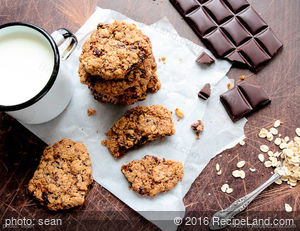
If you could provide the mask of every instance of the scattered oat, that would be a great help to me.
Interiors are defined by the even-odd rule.
[[[221,187],[221,191],[225,193],[226,191],[229,187],[229,185],[227,184],[223,184]]]
[[[270,131],[273,135],[277,135],[278,134],[278,130],[277,129],[272,127],[271,129],[270,127]]]
[[[282,184],[282,180],[280,179],[278,179],[274,182],[279,185]]]
[[[232,89],[232,84],[229,82],[227,85],[228,90]]]
[[[274,140],[275,145],[279,146],[281,143],[281,137],[280,139],[279,137]]]
[[[266,138],[268,133],[268,130],[264,128],[262,128],[259,133],[258,136],[261,138]]]
[[[220,166],[217,162],[216,167],[216,171],[219,171],[220,170]]]
[[[258,157],[258,159],[262,162],[264,162],[264,158],[265,159],[263,154],[259,154]]]
[[[264,161],[264,166],[267,167],[267,168],[272,166],[272,162],[270,161],[266,161],[265,163]]]
[[[222,170],[219,170],[217,173],[217,175],[221,175],[222,174]]]
[[[250,168],[248,169],[252,172],[255,172],[257,170],[254,168]]]
[[[279,145],[280,149],[285,149],[287,145],[285,142],[282,143]],[[284,141],[284,140],[283,140]]]
[[[242,146],[245,145],[245,141],[243,140],[238,143]]]
[[[275,155],[274,154],[272,151],[268,151],[267,153],[270,157]]]
[[[299,136],[300,138],[300,128],[296,128],[295,131],[298,137]]]
[[[272,141],[273,139],[273,135],[270,131],[267,135],[267,139],[268,141]]]
[[[90,116],[96,114],[96,110],[89,108],[88,107],[87,112],[88,116]]]
[[[176,107],[175,112],[178,117],[178,121],[184,117],[184,115],[183,111],[177,108]]]
[[[275,157],[279,157],[281,153],[277,152],[275,152],[274,155]]]
[[[264,152],[268,152],[269,151],[269,147],[266,145],[261,145],[260,148],[261,151]]]
[[[275,121],[273,126],[276,128],[280,126],[281,122],[280,120],[277,120]]]
[[[285,142],[288,142],[290,139],[287,135],[284,139]]]
[[[285,203],[285,211],[289,213],[292,212],[292,208],[289,204]]]
[[[240,80],[245,80],[246,76],[245,78],[245,75],[241,75],[240,78]]]
[[[245,165],[245,161],[240,161],[235,165],[239,168],[241,168]]]
[[[239,178],[244,179],[245,177],[245,172],[242,170],[234,170],[232,173],[232,174],[235,178]]]
[[[231,188],[227,188],[226,190],[226,194],[227,193],[229,194],[233,192],[233,189]]]

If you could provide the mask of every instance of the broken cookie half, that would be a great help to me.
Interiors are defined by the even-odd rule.
[[[126,111],[124,115],[116,122],[106,135],[108,136],[108,139],[101,143],[108,147],[108,149],[112,155],[116,158],[123,156],[126,152],[136,147],[157,139],[161,137],[173,135],[175,133],[174,124],[171,117],[172,113],[165,107],[161,105],[153,105],[151,106],[138,106]]]
[[[148,196],[153,197],[161,192],[165,192],[172,189],[177,185],[178,181],[181,181],[183,177],[183,165],[181,162],[171,161],[173,160],[160,159],[155,156],[146,155],[140,160],[134,160],[125,165],[122,166],[121,170],[124,175],[128,181],[132,190],[143,196]]]

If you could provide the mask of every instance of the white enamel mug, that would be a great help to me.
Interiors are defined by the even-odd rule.
[[[72,82],[69,76],[63,73],[62,68],[64,60],[68,58],[77,45],[77,40],[74,34],[68,30],[63,28],[57,30],[50,35],[43,29],[37,26],[30,24],[18,22],[8,23],[9,24],[0,25],[0,45],[1,43],[1,35],[5,36],[7,34],[16,32],[19,33],[28,33],[34,37],[34,41],[41,42],[49,45],[49,50],[53,52],[54,62],[53,63],[53,69],[50,69],[49,79],[45,79],[45,83],[37,93],[30,98],[23,102],[15,104],[1,104],[6,101],[0,99],[0,110],[5,112],[21,122],[28,124],[40,124],[51,120],[58,116],[68,105],[72,97],[73,91]],[[16,92],[13,94],[22,94],[22,88]],[[33,73],[38,67],[32,66]],[[6,97],[3,93],[0,97]],[[16,63],[16,68],[18,68],[18,63]],[[6,78],[10,78],[9,74]]]

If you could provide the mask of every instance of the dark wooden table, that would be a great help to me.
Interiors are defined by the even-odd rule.
[[[279,53],[265,68],[255,75],[246,70],[233,68],[227,75],[237,81],[242,73],[248,77],[246,81],[263,86],[272,98],[272,104],[257,113],[251,115],[245,129],[247,138],[245,147],[238,145],[232,149],[225,151],[213,159],[197,178],[184,200],[188,216],[210,216],[213,212],[226,207],[236,199],[250,192],[268,178],[271,174],[271,170],[263,167],[256,156],[260,153],[258,145],[268,142],[256,137],[261,127],[270,128],[276,119],[280,119],[285,123],[280,128],[280,134],[295,137],[295,128],[300,126],[300,35],[300,0],[250,0],[256,10],[260,13],[283,43],[284,47]],[[28,182],[36,168],[45,144],[10,117],[4,113],[0,113],[0,219],[1,227],[6,218],[47,218],[52,219],[61,218],[63,222],[63,229],[70,230],[114,229],[131,230],[148,230],[157,229],[154,225],[143,218],[95,182],[83,207],[66,212],[52,213],[37,204],[26,189]],[[203,45],[167,0],[103,0],[99,1],[89,0],[0,0],[0,24],[15,21],[21,21],[33,23],[44,28],[49,32],[61,27],[65,27],[75,32],[89,17],[95,9],[96,5],[118,11],[138,21],[148,24],[153,23],[166,15],[181,35],[201,45]],[[299,183],[294,189],[285,184],[279,185],[272,185],[259,196],[239,217],[255,218],[259,213],[263,218],[267,216],[280,218],[289,217],[297,219],[299,229],[300,189]],[[239,160],[246,160],[246,178],[242,180],[233,178],[231,174]],[[232,194],[225,194],[220,191],[220,186],[227,181],[234,190]],[[289,203],[296,212],[288,214],[284,211],[284,203]],[[223,172],[222,176],[216,176],[215,164],[220,163]],[[54,230],[62,227],[54,226],[35,226],[36,229],[46,229]],[[181,225],[181,229],[199,229],[199,227]],[[254,173],[249,172],[249,167],[254,167],[258,170]]]

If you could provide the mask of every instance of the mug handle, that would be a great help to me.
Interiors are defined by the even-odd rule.
[[[73,33],[68,30],[64,28],[60,28],[52,33],[51,35],[57,45],[58,46],[61,53],[61,55],[60,55],[62,60],[66,60],[72,53],[76,47],[78,43],[78,41],[76,37]]]

